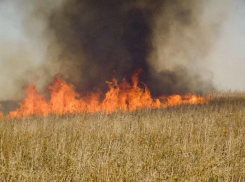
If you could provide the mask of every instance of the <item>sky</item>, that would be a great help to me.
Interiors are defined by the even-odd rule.
[[[223,90],[245,90],[245,0],[238,0],[233,3],[229,13],[229,16],[227,20],[223,25],[222,31],[218,42],[215,49],[211,52],[208,58],[212,64],[210,65],[214,75],[213,78],[216,86]]]
[[[33,39],[33,37],[28,37],[25,32],[23,23],[25,16],[24,12],[19,9],[17,3],[14,2],[16,1],[6,0],[0,0],[0,42],[4,43],[8,45],[10,49],[10,51],[13,50],[19,49],[20,44],[21,45],[25,47],[24,48],[29,50],[31,49],[33,50],[30,52],[35,52],[35,59],[31,61],[34,61],[32,62],[42,61],[43,57],[40,55],[36,56],[41,51],[36,51],[34,50],[40,49],[44,49],[42,44],[38,44],[37,40]],[[0,59],[2,53],[0,49]],[[2,62],[5,60],[0,60]]]
[[[245,0],[234,0],[229,9],[228,15],[222,26],[221,31],[215,46],[205,59],[211,64],[207,64],[213,75],[213,81],[218,89],[225,91],[230,90],[234,90],[245,91]],[[12,1],[0,1],[0,78],[0,86],[2,87],[11,84],[8,79],[12,73],[19,69],[14,67],[9,62],[12,53],[19,56],[15,59],[11,58],[11,62],[19,62],[18,66],[24,66],[23,63],[30,63],[39,64],[43,61],[45,52],[47,49],[46,45],[39,44],[37,40],[29,38],[24,31],[22,22],[23,22],[24,15]],[[22,73],[16,73],[17,78]],[[27,51],[28,55],[23,56]],[[28,66],[26,65],[26,71]]]

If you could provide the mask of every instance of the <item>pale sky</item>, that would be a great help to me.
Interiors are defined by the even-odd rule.
[[[22,33],[21,23],[23,18],[22,12],[18,11],[18,7],[12,2],[14,1],[0,1],[0,37],[10,41],[12,40],[17,41],[24,41],[24,37]]]
[[[218,41],[215,47],[206,58],[210,62],[209,66],[213,73],[213,80],[215,84],[219,89],[224,90],[245,90],[245,0],[234,0],[229,11],[227,19],[222,27],[220,36]],[[14,1],[6,1],[2,0],[4,1],[0,1],[0,46],[4,46],[6,45],[9,49],[11,55],[11,51],[17,52],[23,49],[28,50],[28,49],[32,50],[33,54],[28,57],[32,62],[40,62],[44,59],[45,49],[42,45],[37,44],[34,40],[28,38],[23,32],[22,28],[23,14],[13,2]],[[9,76],[3,71],[1,71],[5,69],[4,64],[6,62],[5,57],[6,49],[0,49],[0,76],[1,78]],[[4,79],[0,79],[0,85],[5,84],[8,82]]]
[[[214,78],[215,83],[218,88],[226,90],[245,90],[245,0],[236,0],[231,8],[230,16],[227,21],[224,23],[220,39],[214,50],[210,54],[208,58],[212,63],[211,69],[213,70]]]

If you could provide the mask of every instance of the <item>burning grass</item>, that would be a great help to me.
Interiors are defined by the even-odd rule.
[[[175,181],[244,181],[245,171],[245,94],[216,94],[209,104],[201,105],[187,105],[158,109],[148,109],[135,111],[128,113],[117,112],[108,115],[99,113],[91,114],[83,114],[68,116],[62,116],[32,117],[15,120],[8,119],[0,123],[0,181]]]
[[[75,91],[74,85],[66,83],[61,77],[62,76],[58,74],[51,85],[47,88],[50,99],[46,98],[44,94],[39,93],[35,85],[30,85],[26,90],[27,97],[20,103],[20,108],[14,111],[10,112],[8,117],[15,118],[19,118],[33,116],[46,116],[56,114],[62,115],[73,114],[80,114],[85,112],[94,113],[102,112],[108,114],[118,111],[134,111],[138,109],[151,108],[151,109],[160,108],[164,108],[172,106],[190,104],[204,104],[208,102],[207,98],[193,94],[188,94],[183,96],[179,95],[173,95],[168,97],[164,96],[157,98],[153,98],[146,84],[145,84],[139,80],[139,74],[143,71],[139,69],[131,76],[131,80],[129,82],[125,77],[120,84],[115,78],[112,82],[106,82],[109,88],[109,89],[103,97],[100,91],[87,93],[88,94],[80,94]]]

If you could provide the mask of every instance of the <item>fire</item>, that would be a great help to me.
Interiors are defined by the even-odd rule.
[[[147,86],[139,81],[140,70],[131,76],[131,83],[125,79],[119,84],[117,80],[113,78],[112,82],[106,82],[109,88],[108,92],[105,95],[103,101],[101,98],[101,94],[99,91],[84,95],[79,94],[75,91],[75,87],[71,84],[66,83],[61,77],[60,75],[57,75],[52,84],[48,88],[50,99],[46,99],[46,97],[38,92],[35,85],[30,85],[26,90],[27,96],[20,104],[20,108],[15,111],[10,112],[9,116],[12,118],[21,118],[35,115],[38,116],[46,116],[52,114],[64,115],[69,114],[74,114],[86,112],[93,113],[99,112],[108,113],[108,114],[117,111],[132,111],[144,108],[163,108],[185,104],[203,104],[208,101],[203,97],[189,94],[184,96],[178,95],[174,95],[167,97],[152,98],[150,91]],[[0,117],[4,117],[2,114]]]

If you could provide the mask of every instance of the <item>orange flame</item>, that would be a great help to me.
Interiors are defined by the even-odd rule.
[[[105,98],[101,101],[101,94],[99,91],[83,96],[77,93],[74,86],[65,82],[59,75],[57,75],[51,86],[47,87],[50,93],[50,99],[48,100],[42,95],[38,92],[35,85],[31,85],[26,89],[27,96],[20,104],[20,108],[10,113],[10,118],[17,118],[26,117],[34,115],[41,116],[46,116],[50,114],[56,114],[60,115],[81,113],[86,112],[93,113],[100,112],[107,113],[111,113],[119,110],[122,111],[133,111],[138,109],[147,108],[163,108],[171,106],[175,106],[185,104],[203,104],[207,102],[206,98],[195,95],[190,94],[185,96],[175,95],[168,97],[160,97],[156,99],[152,98],[150,91],[147,86],[139,81],[139,76],[140,70],[131,76],[131,83],[125,79],[119,85],[117,80],[113,78],[112,82],[106,82],[110,90],[105,94]]]

